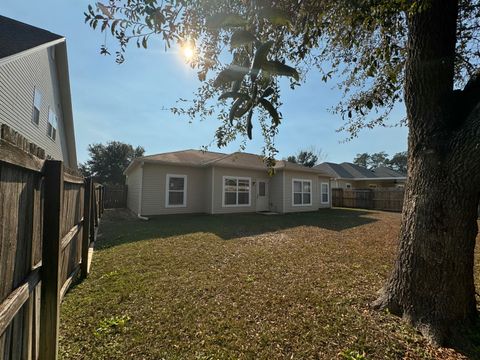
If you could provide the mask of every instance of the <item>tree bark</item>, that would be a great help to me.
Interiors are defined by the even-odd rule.
[[[405,317],[436,345],[444,345],[458,328],[472,325],[477,317],[473,269],[475,240],[477,233],[477,212],[480,190],[480,152],[479,127],[480,111],[478,106],[465,117],[459,118],[453,89],[454,83],[454,66],[458,1],[450,0],[432,0],[427,7],[408,17],[409,36],[405,79],[405,100],[409,125],[409,147],[408,174],[399,240],[399,252],[392,275],[373,305],[377,308],[387,308],[393,313]]]

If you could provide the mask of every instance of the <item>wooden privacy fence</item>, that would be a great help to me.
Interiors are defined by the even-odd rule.
[[[105,185],[104,190],[104,201],[103,201],[105,208],[122,208],[126,207],[127,193],[127,185]]]
[[[59,311],[60,303],[66,292],[76,278],[85,278],[89,271],[92,244],[95,238],[95,228],[103,211],[101,200],[102,186],[94,185],[91,178],[85,179],[66,171],[61,161],[43,160],[5,140],[0,138],[0,359],[40,359],[49,360],[57,358],[58,346]]]
[[[395,188],[356,189],[342,189],[338,188],[336,189],[332,189],[332,205],[336,207],[342,207],[357,208],[381,210],[390,211],[401,212],[403,206],[404,190]]]

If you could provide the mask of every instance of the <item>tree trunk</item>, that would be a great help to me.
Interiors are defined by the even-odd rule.
[[[409,148],[408,173],[399,243],[399,252],[392,275],[374,304],[375,308],[387,308],[393,313],[401,315],[414,325],[435,344],[443,345],[458,328],[473,324],[477,317],[473,271],[475,239],[477,232],[477,211],[480,190],[478,154],[480,148],[478,126],[480,115],[479,107],[464,118],[457,118],[454,97],[457,93],[453,91],[454,65],[458,3],[452,0],[432,0],[427,8],[417,12],[408,19],[409,34],[405,81],[405,100],[409,125]]]

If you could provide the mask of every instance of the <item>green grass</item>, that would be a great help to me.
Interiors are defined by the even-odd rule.
[[[370,310],[368,306],[390,271],[393,262],[400,219],[399,214],[348,210],[329,209],[311,213],[269,216],[255,214],[211,216],[207,215],[163,216],[144,221],[131,218],[124,212],[107,211],[101,225],[101,233],[94,256],[90,278],[70,290],[62,305],[60,349],[62,359],[403,359],[459,359],[463,357],[452,350],[432,348],[411,328],[394,316]]]

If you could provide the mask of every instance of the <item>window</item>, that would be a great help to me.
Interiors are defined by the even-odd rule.
[[[58,126],[57,122],[57,118],[56,114],[51,110],[53,109],[49,109],[48,123],[47,126],[47,135],[53,140],[57,139],[56,138],[57,126]]]
[[[33,109],[32,122],[37,125],[39,125],[40,117],[40,113],[42,98],[42,96],[40,92],[36,87],[34,90]]]
[[[250,206],[250,196],[251,180],[250,178],[230,177],[223,177],[223,207],[236,206]]]
[[[352,187],[350,183],[346,183],[346,189],[351,189]]]
[[[262,197],[266,196],[266,183],[263,181],[259,181],[259,193],[258,195]]]
[[[187,175],[175,175],[167,174],[166,185],[166,207],[186,207],[187,183]]]
[[[377,188],[377,184],[369,184],[368,187],[371,188]]]
[[[327,183],[321,183],[321,203],[324,204],[328,204],[329,202],[329,184]]]
[[[293,197],[292,202],[294,206],[305,206],[312,205],[311,199],[312,191],[311,180],[292,179],[292,187]]]

